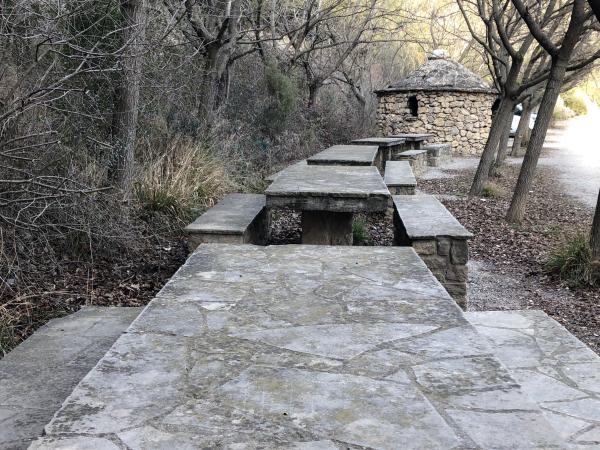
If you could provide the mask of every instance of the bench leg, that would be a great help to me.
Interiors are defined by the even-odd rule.
[[[302,211],[302,243],[312,245],[352,245],[353,241],[352,225],[353,221],[353,214],[344,212],[306,211]]]

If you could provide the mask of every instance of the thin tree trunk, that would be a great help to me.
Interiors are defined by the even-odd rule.
[[[523,143],[523,138],[525,137],[527,143],[527,134],[529,130],[529,124],[532,112],[531,101],[527,99],[523,104],[523,109],[519,123],[515,134],[511,154],[513,156],[517,156]]]
[[[478,166],[470,191],[469,195],[474,196],[480,195],[488,179],[490,169],[494,161],[495,153],[502,135],[505,123],[511,118],[514,106],[512,101],[505,97],[501,101],[500,105],[492,121],[491,129]]]
[[[594,261],[600,261],[600,190],[599,192],[598,199],[592,226],[590,244],[592,252],[592,256]]]
[[[508,141],[510,136],[510,132],[512,124],[512,120],[504,122],[504,128],[501,135],[499,142],[496,160],[490,169],[490,176],[498,176],[499,170],[505,162],[508,151]]]
[[[554,108],[560,93],[565,74],[567,62],[557,60],[552,66],[546,88],[539,109],[535,124],[522,165],[510,206],[507,213],[506,220],[512,223],[517,223],[522,221],[524,215],[528,194],[531,189],[537,165],[543,146],[548,128],[551,121]]]
[[[308,103],[307,104],[309,110],[313,110],[316,106],[317,101],[318,93],[320,86],[318,83],[310,83],[308,87],[309,87]]]
[[[219,49],[215,47],[216,48],[209,48],[206,55],[204,65],[204,71],[201,82],[198,107],[198,117],[201,122],[208,126],[212,123],[216,101],[217,91],[217,86],[219,78],[217,71],[217,61]]]
[[[120,188],[125,198],[130,199],[133,184],[135,147],[137,132],[137,126],[143,58],[143,47],[145,39],[146,15],[146,7],[145,0],[121,0],[121,11],[124,19],[123,28],[123,40],[126,44],[122,60],[122,79],[116,93],[113,129],[113,137],[116,153],[111,163],[109,176]]]

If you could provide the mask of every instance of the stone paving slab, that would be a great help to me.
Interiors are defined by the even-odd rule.
[[[13,450],[28,448],[29,443],[41,435],[44,427],[78,383],[96,364],[120,335],[140,312],[142,308],[122,308],[86,307],[77,312],[63,318],[52,320],[40,329],[0,361],[0,449]]]
[[[283,172],[265,191],[267,198],[267,208],[287,208],[303,210],[341,212],[384,211],[387,207],[387,202],[390,194],[377,168],[373,166],[338,166],[298,165]]]
[[[370,166],[375,164],[378,156],[379,148],[377,145],[335,145],[306,159],[308,165],[329,165],[333,164],[357,166]]]
[[[202,244],[99,363],[78,386],[46,428],[47,435],[33,445],[33,449],[213,448],[232,449],[547,449],[565,447],[535,404],[531,403],[492,351],[411,248],[392,247],[258,246]]]
[[[600,449],[600,357],[558,323],[541,311],[531,310],[521,311],[502,311],[468,312],[466,316],[470,322],[474,324],[480,334],[486,337],[492,345],[494,352],[529,396],[542,410],[554,427],[568,443],[569,449]]]

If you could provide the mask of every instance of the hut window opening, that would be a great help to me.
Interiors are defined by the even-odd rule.
[[[418,103],[417,96],[409,96],[408,99],[408,106],[411,116],[416,117],[418,117]]]

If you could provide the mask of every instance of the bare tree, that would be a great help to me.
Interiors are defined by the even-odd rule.
[[[119,26],[113,26],[110,8],[90,0],[79,0],[65,4],[58,2],[43,5],[26,1],[5,2],[0,13],[0,221],[14,228],[37,230],[47,226],[55,230],[75,224],[56,220],[57,215],[63,216],[83,202],[81,196],[109,188],[98,187],[73,175],[76,169],[64,142],[70,139],[79,139],[80,134],[88,138],[87,131],[77,130],[73,124],[81,117],[100,122],[102,118],[79,108],[79,100],[89,98],[89,85],[98,77],[111,75],[119,70],[114,61],[128,44],[113,45],[111,40],[121,33]],[[103,21],[110,22],[110,29],[95,34]]]
[[[308,89],[307,104],[310,110],[315,106],[319,90],[329,81],[335,78],[339,81],[345,80],[353,90],[354,95],[358,94],[353,77],[349,75],[348,61],[356,50],[367,45],[392,39],[388,37],[393,31],[385,26],[398,27],[398,24],[385,23],[392,15],[394,11],[378,6],[377,0],[363,0],[348,3],[338,0],[326,4],[316,0],[308,0],[301,9],[294,8],[281,15],[280,27],[283,40],[287,43],[281,55],[286,61],[285,65],[301,68],[304,73]],[[356,98],[360,101],[360,95]]]
[[[248,0],[212,0],[206,1],[186,0],[182,1],[170,0],[163,1],[171,16],[170,22],[181,24],[180,29],[188,43],[192,46],[195,52],[203,58],[204,67],[198,92],[198,116],[209,125],[213,120],[214,113],[223,103],[227,99],[230,81],[229,76],[231,68],[236,60],[258,50],[256,43],[252,38],[254,32],[258,33],[258,29],[252,29],[250,17],[252,11],[251,4]],[[242,38],[248,39],[243,43],[239,43]]]
[[[534,41],[533,37],[523,33],[523,23],[509,6],[509,0],[477,0],[473,2],[458,0],[458,4],[474,39],[485,49],[489,67],[499,93],[499,105],[494,115],[491,128],[470,191],[470,195],[479,195],[483,189],[493,165],[496,153],[501,141],[508,140],[509,127],[515,106],[518,100],[518,94],[519,80],[525,59]],[[472,23],[472,17],[475,13],[480,17],[484,26],[485,32],[482,37]],[[466,2],[471,5],[472,10],[468,11],[465,6]]]
[[[111,162],[110,176],[118,185],[126,199],[130,198],[133,184],[138,113],[139,109],[140,85],[142,74],[142,62],[144,50],[147,8],[144,0],[121,0],[120,9],[123,19],[123,27],[122,32],[125,49],[121,56],[122,77],[116,93],[113,129],[113,137],[115,149],[115,155]]]
[[[457,0],[472,35],[484,49],[489,61],[489,66],[499,93],[500,105],[493,118],[492,127],[470,190],[470,195],[479,195],[489,176],[502,165],[508,153],[507,145],[514,109],[516,105],[524,101],[546,84],[550,76],[552,59],[542,44],[537,41],[516,7],[508,0]],[[547,35],[560,35],[565,32],[565,24],[568,23],[569,4],[562,0],[552,0],[546,3],[527,1],[527,9],[535,14],[538,24]],[[590,70],[590,64],[596,59],[590,56],[590,49],[584,45],[579,47],[577,62],[565,69],[570,74],[563,77],[563,81],[576,79],[584,71]],[[474,10],[484,25],[485,35],[481,37],[472,21]],[[587,29],[582,34],[588,37],[592,30]],[[471,10],[467,9],[464,5],[471,5]]]
[[[534,127],[507,215],[507,221],[512,222],[520,222],[524,216],[527,197],[531,187],[538,161],[555,105],[562,88],[572,56],[578,46],[585,46],[586,42],[581,42],[581,37],[589,30],[593,30],[592,23],[593,13],[589,9],[585,0],[573,0],[572,6],[564,6],[570,11],[570,16],[567,30],[563,33],[558,34],[559,40],[556,44],[552,38],[557,34],[551,35],[544,31],[539,19],[535,17],[530,9],[520,0],[512,0],[513,4],[527,25],[531,33],[552,59],[550,70]],[[580,63],[586,65],[600,56],[600,52],[594,52],[592,56]]]

